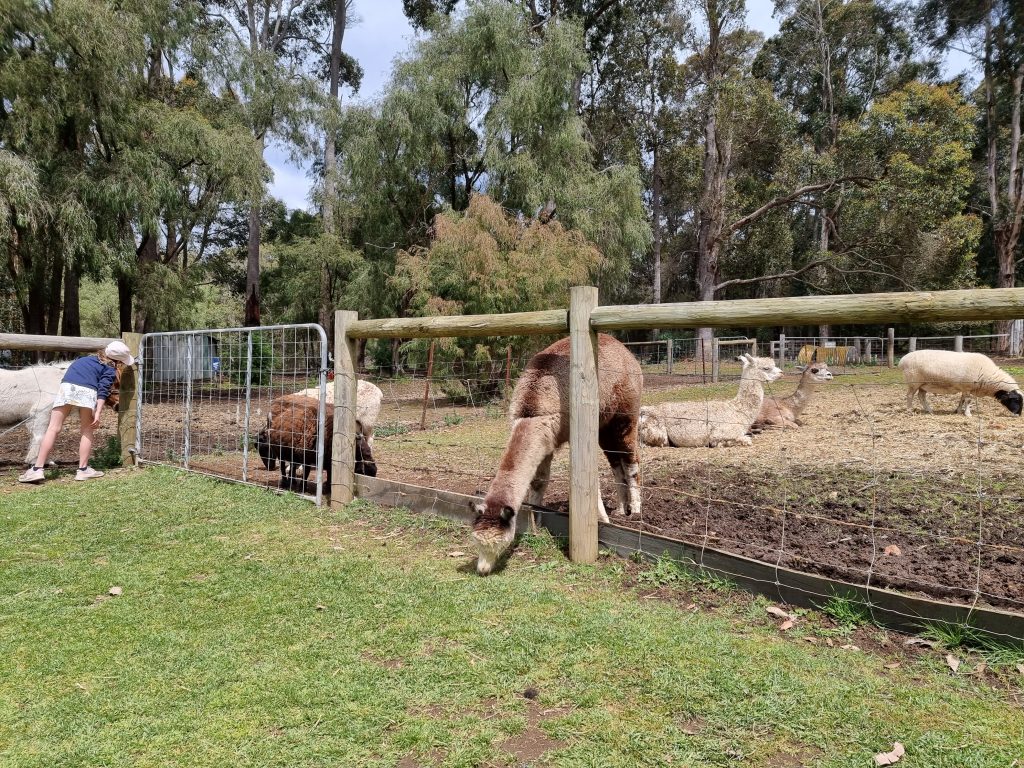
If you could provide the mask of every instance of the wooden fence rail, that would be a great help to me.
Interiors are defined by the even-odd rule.
[[[346,407],[336,409],[332,478],[332,505],[347,502],[354,484],[354,453],[342,447],[354,445],[354,420],[344,412],[355,405],[349,348],[355,339],[384,338],[392,339],[569,334],[572,340],[570,424],[576,425],[570,445],[570,552],[573,558],[589,562],[597,553],[596,499],[599,455],[595,439],[582,439],[581,433],[593,431],[592,402],[593,333],[622,330],[839,324],[865,324],[1012,319],[1024,316],[1024,288],[799,297],[623,306],[596,306],[596,288],[573,288],[571,308],[497,315],[454,316],[360,320],[349,314],[344,322],[336,322],[336,377],[337,403]]]

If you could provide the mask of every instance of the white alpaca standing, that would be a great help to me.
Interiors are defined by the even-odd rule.
[[[733,400],[708,400],[684,402],[668,402],[653,406],[645,406],[640,409],[639,428],[640,439],[646,445],[658,447],[711,447],[737,444],[749,446],[752,442],[749,431],[760,410],[764,400],[764,383],[775,381],[783,374],[772,359],[742,355],[739,360],[743,365],[739,390]]]
[[[24,461],[31,466],[37,457],[40,446],[47,429],[53,402],[70,362],[47,365],[37,365],[17,370],[0,370],[0,428],[12,429],[22,422],[31,437]]]

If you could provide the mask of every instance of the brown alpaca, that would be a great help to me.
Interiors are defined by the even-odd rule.
[[[819,385],[832,380],[833,376],[826,364],[813,362],[804,368],[797,388],[790,396],[782,397],[766,396],[753,426],[754,430],[761,430],[766,427],[795,428],[802,426],[800,417]]]
[[[522,503],[541,504],[549,480],[551,463],[555,451],[569,440],[569,394],[570,340],[566,338],[556,342],[531,358],[513,390],[509,415],[511,434],[494,478],[483,501],[472,503],[476,516],[472,531],[478,550],[477,572],[486,576],[515,537],[515,514]],[[636,436],[642,386],[642,371],[634,356],[619,342],[610,336],[598,334],[598,374],[600,409],[598,441],[612,467],[623,513],[629,515],[640,511]],[[599,498],[599,516],[605,523],[609,519]]]

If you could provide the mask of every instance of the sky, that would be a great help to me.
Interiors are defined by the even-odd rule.
[[[342,94],[343,101],[369,102],[377,97],[390,76],[394,59],[410,47],[416,35],[403,14],[401,0],[356,0],[355,9],[358,22],[346,30],[343,49],[358,61],[363,68],[364,75],[360,91],[354,98],[347,91]],[[275,175],[269,189],[272,195],[284,201],[288,207],[310,210],[309,191],[312,183],[308,174],[308,167],[291,162],[282,147],[270,145],[265,157]],[[777,32],[780,23],[772,17],[774,0],[747,0],[747,24],[769,37]],[[943,65],[947,75],[967,69],[966,58],[954,55]]]

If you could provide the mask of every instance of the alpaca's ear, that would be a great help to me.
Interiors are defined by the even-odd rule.
[[[509,523],[513,518],[515,514],[515,510],[510,506],[504,506],[501,511],[501,518],[504,522]]]

